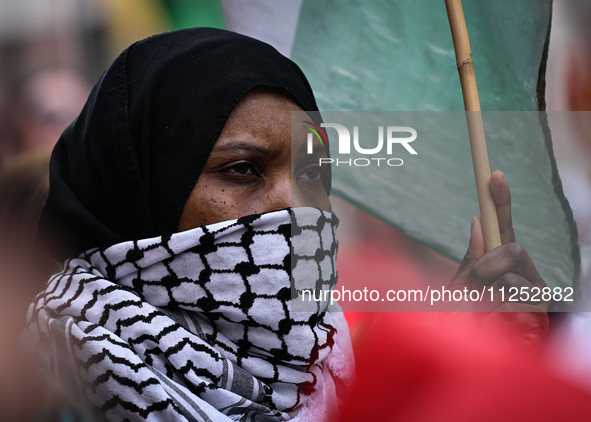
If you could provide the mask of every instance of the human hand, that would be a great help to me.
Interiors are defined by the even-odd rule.
[[[532,260],[525,249],[515,242],[515,235],[512,225],[510,191],[503,173],[497,170],[491,175],[491,191],[496,204],[502,245],[486,252],[482,227],[480,217],[474,217],[472,221],[470,243],[467,251],[455,275],[446,287],[451,290],[477,290],[486,293],[482,301],[463,303],[448,302],[443,310],[454,311],[485,311],[478,316],[485,325],[501,325],[508,330],[511,340],[520,347],[537,348],[541,339],[548,329],[548,317],[549,301],[542,301],[541,294],[537,296],[538,301],[532,300],[532,294],[528,294],[527,301],[511,302],[508,293],[510,288],[531,293],[533,288],[541,289],[548,286],[538,272]],[[499,293],[504,287],[504,294]]]

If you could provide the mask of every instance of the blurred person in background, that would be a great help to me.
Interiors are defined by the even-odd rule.
[[[101,1],[85,0],[0,0],[0,112],[2,116],[0,123],[0,162],[8,157],[38,146],[55,144],[60,134],[79,112],[89,91],[88,78],[96,78],[103,68],[104,44],[104,14],[100,5]]]
[[[48,379],[37,372],[36,363],[19,337],[23,329],[29,302],[46,286],[48,276],[59,268],[59,264],[51,258],[37,236],[37,225],[40,211],[49,187],[48,173],[51,149],[64,129],[69,125],[80,111],[89,92],[86,76],[95,64],[98,45],[95,41],[101,15],[88,12],[89,2],[85,0],[0,0],[0,360],[0,419],[4,421],[80,421],[84,411],[78,408],[58,384],[56,380]]]
[[[57,262],[52,259],[40,241],[37,235],[37,224],[42,205],[49,189],[49,161],[52,145],[13,157],[0,167],[0,226],[2,230],[1,246],[2,250],[0,257],[3,261],[3,270],[15,265],[21,267],[14,258],[21,257],[31,261],[31,265],[21,266],[29,272],[27,279],[38,280],[34,283],[23,283],[20,290],[27,289],[26,295],[31,298],[45,286],[45,278],[56,270]]]
[[[555,0],[553,32],[550,48],[548,82],[548,104],[550,128],[566,136],[554,140],[557,162],[564,185],[565,192],[574,212],[579,232],[582,262],[581,285],[582,291],[580,309],[587,312],[568,313],[563,319],[548,344],[548,354],[550,365],[562,374],[567,376],[591,391],[591,240],[591,2],[584,0]]]
[[[591,123],[589,111],[591,111],[591,2],[584,0],[555,0],[554,5],[553,23],[549,57],[547,99],[551,129],[555,128],[562,136],[554,142],[557,161],[565,191],[572,206],[578,226],[583,256],[583,270],[588,265],[589,257],[587,245],[591,244]]]
[[[38,70],[16,85],[13,96],[14,100],[11,112],[15,130],[16,142],[19,151],[25,151],[39,147],[50,147],[54,145],[65,128],[74,120],[81,110],[90,91],[88,84],[80,73],[76,69],[61,67]]]
[[[35,361],[21,341],[20,335],[24,328],[28,305],[37,293],[44,289],[49,276],[59,268],[59,263],[52,258],[37,236],[37,224],[42,205],[49,188],[49,160],[51,147],[43,147],[13,157],[0,166],[0,418],[4,421],[79,421],[91,419],[81,419],[84,412],[77,408],[54,380],[48,380],[38,373]]]

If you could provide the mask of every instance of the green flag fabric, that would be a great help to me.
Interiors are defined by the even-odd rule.
[[[444,1],[422,0],[304,0],[284,23],[286,33],[296,26],[292,44],[281,47],[302,69],[310,81],[321,110],[413,111],[422,113],[397,114],[397,126],[421,127],[412,145],[418,155],[404,156],[405,165],[389,168],[370,166],[362,170],[333,165],[333,193],[395,226],[459,262],[467,247],[471,217],[479,214],[461,91]],[[493,112],[484,114],[491,169],[503,170],[512,190],[514,226],[518,240],[528,251],[550,287],[577,286],[580,260],[576,227],[571,210],[563,193],[553,154],[549,130],[544,110],[545,71],[551,18],[551,0],[479,0],[463,1],[482,108]],[[249,29],[240,31],[272,43],[261,31],[261,22],[251,22]],[[280,4],[256,0],[254,4],[268,4],[267,13],[279,16]],[[231,14],[232,0],[224,2],[224,15]],[[331,142],[331,155],[338,156],[337,142]],[[339,119],[338,114],[323,113],[324,119]],[[458,111],[443,117],[432,113]],[[376,145],[373,139],[366,147]],[[337,133],[329,129],[329,137]]]
[[[219,0],[160,0],[170,16],[174,30],[182,29],[201,26],[206,27],[211,27],[225,29],[226,27],[223,13],[222,6]]]

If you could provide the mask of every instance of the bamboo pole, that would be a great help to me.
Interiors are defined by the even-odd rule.
[[[500,233],[495,203],[490,188],[490,181],[491,175],[481,111],[473,65],[468,34],[462,7],[461,0],[445,0],[454,46],[462,90],[466,114],[477,192],[486,248],[487,251],[501,245]]]

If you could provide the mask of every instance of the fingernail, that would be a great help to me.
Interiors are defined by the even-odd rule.
[[[470,233],[471,233],[475,222],[474,219],[475,218],[472,218],[471,223]]]

